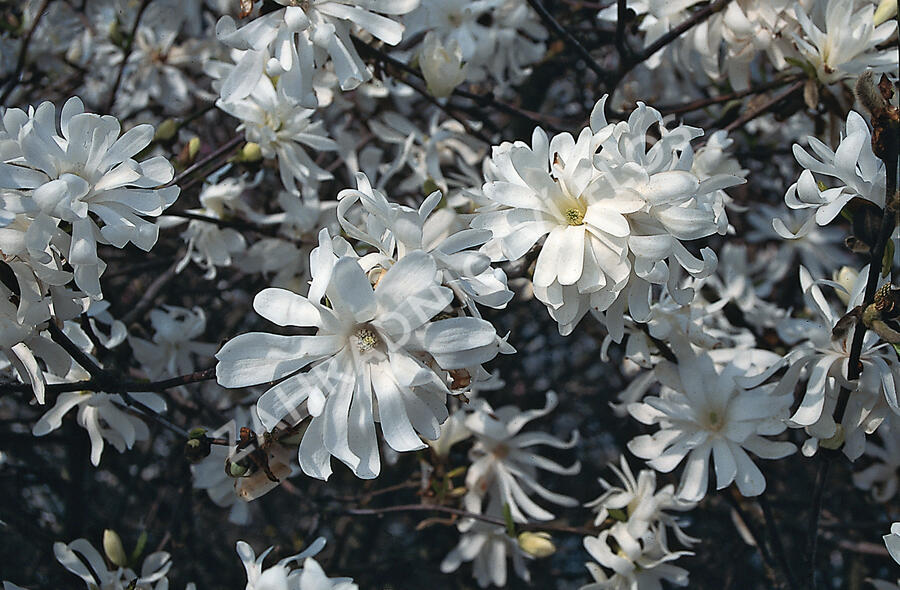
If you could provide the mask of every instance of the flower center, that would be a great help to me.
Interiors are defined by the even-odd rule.
[[[568,224],[573,226],[582,225],[584,222],[584,217],[585,213],[581,210],[573,207],[568,209],[564,211],[564,216]]]
[[[355,334],[357,341],[357,345],[360,352],[364,353],[372,349],[379,344],[380,341],[377,334],[373,331],[367,328],[360,328]]]
[[[713,410],[708,412],[707,419],[707,425],[710,430],[715,431],[720,430],[723,425],[722,417],[717,411]]]

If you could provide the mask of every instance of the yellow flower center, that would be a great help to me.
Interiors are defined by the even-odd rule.
[[[569,208],[564,212],[564,216],[568,224],[573,226],[582,225],[584,222],[584,217],[585,213],[581,210],[576,208]]]
[[[380,341],[377,334],[373,331],[366,328],[361,328],[355,334],[358,348],[361,353],[367,352],[379,344]]]

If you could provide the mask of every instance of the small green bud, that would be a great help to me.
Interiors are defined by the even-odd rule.
[[[259,144],[252,142],[247,142],[240,150],[236,159],[238,162],[245,163],[254,163],[261,160],[263,156]]]
[[[102,544],[106,555],[110,562],[119,567],[127,567],[128,561],[121,539],[117,533],[110,529],[105,529],[103,535]]]
[[[820,446],[826,449],[835,450],[839,449],[845,443],[845,431],[841,424],[837,424],[835,433],[831,438],[820,440]]]
[[[161,123],[156,130],[154,140],[160,142],[167,142],[173,139],[177,133],[180,125],[172,118],[168,118]]]
[[[524,532],[519,534],[517,539],[520,547],[524,552],[536,558],[542,558],[547,557],[556,552],[556,548],[549,533],[543,532]]]

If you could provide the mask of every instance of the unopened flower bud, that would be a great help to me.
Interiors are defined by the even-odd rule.
[[[840,448],[845,443],[845,431],[841,424],[837,424],[836,427],[835,433],[831,438],[820,440],[820,446],[825,449],[836,450]]]
[[[838,296],[846,307],[849,303],[850,294],[857,280],[858,272],[854,269],[848,266],[843,266],[837,271],[833,273],[833,280],[842,286],[847,291],[835,290]]]
[[[103,535],[102,544],[106,555],[110,562],[119,567],[126,567],[128,562],[127,557],[121,539],[117,533],[110,529],[105,529]]]
[[[194,137],[190,139],[187,145],[187,150],[188,156],[190,161],[193,161],[196,157],[199,151],[201,145],[201,141],[198,137]]]
[[[465,80],[467,66],[462,63],[462,53],[458,42],[454,39],[445,47],[434,33],[429,32],[425,38],[419,59],[419,63],[429,91],[432,95],[438,98],[444,98],[450,95],[455,87]]]
[[[550,534],[545,532],[523,532],[518,535],[518,543],[521,549],[526,553],[534,557],[539,558],[547,557],[556,552],[556,548],[552,541]]]
[[[157,127],[154,140],[160,142],[168,142],[174,138],[178,131],[179,125],[174,119],[169,118],[165,120]]]
[[[881,0],[873,16],[873,23],[876,27],[881,24],[892,18],[897,14],[898,6],[898,0]]]
[[[244,163],[251,163],[260,161],[263,157],[259,144],[252,142],[247,142],[240,150],[237,157],[237,161]]]

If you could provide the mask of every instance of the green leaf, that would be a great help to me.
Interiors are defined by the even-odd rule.
[[[507,533],[510,537],[515,538],[516,536],[515,524],[513,520],[509,503],[504,503],[503,508],[503,514],[506,525]]]
[[[882,277],[886,277],[890,273],[895,251],[895,245],[892,239],[886,243],[886,246],[883,259],[882,258],[881,275]]]
[[[147,530],[143,530],[139,536],[135,547],[129,560],[131,564],[136,564],[141,556],[145,548],[148,538]]]

